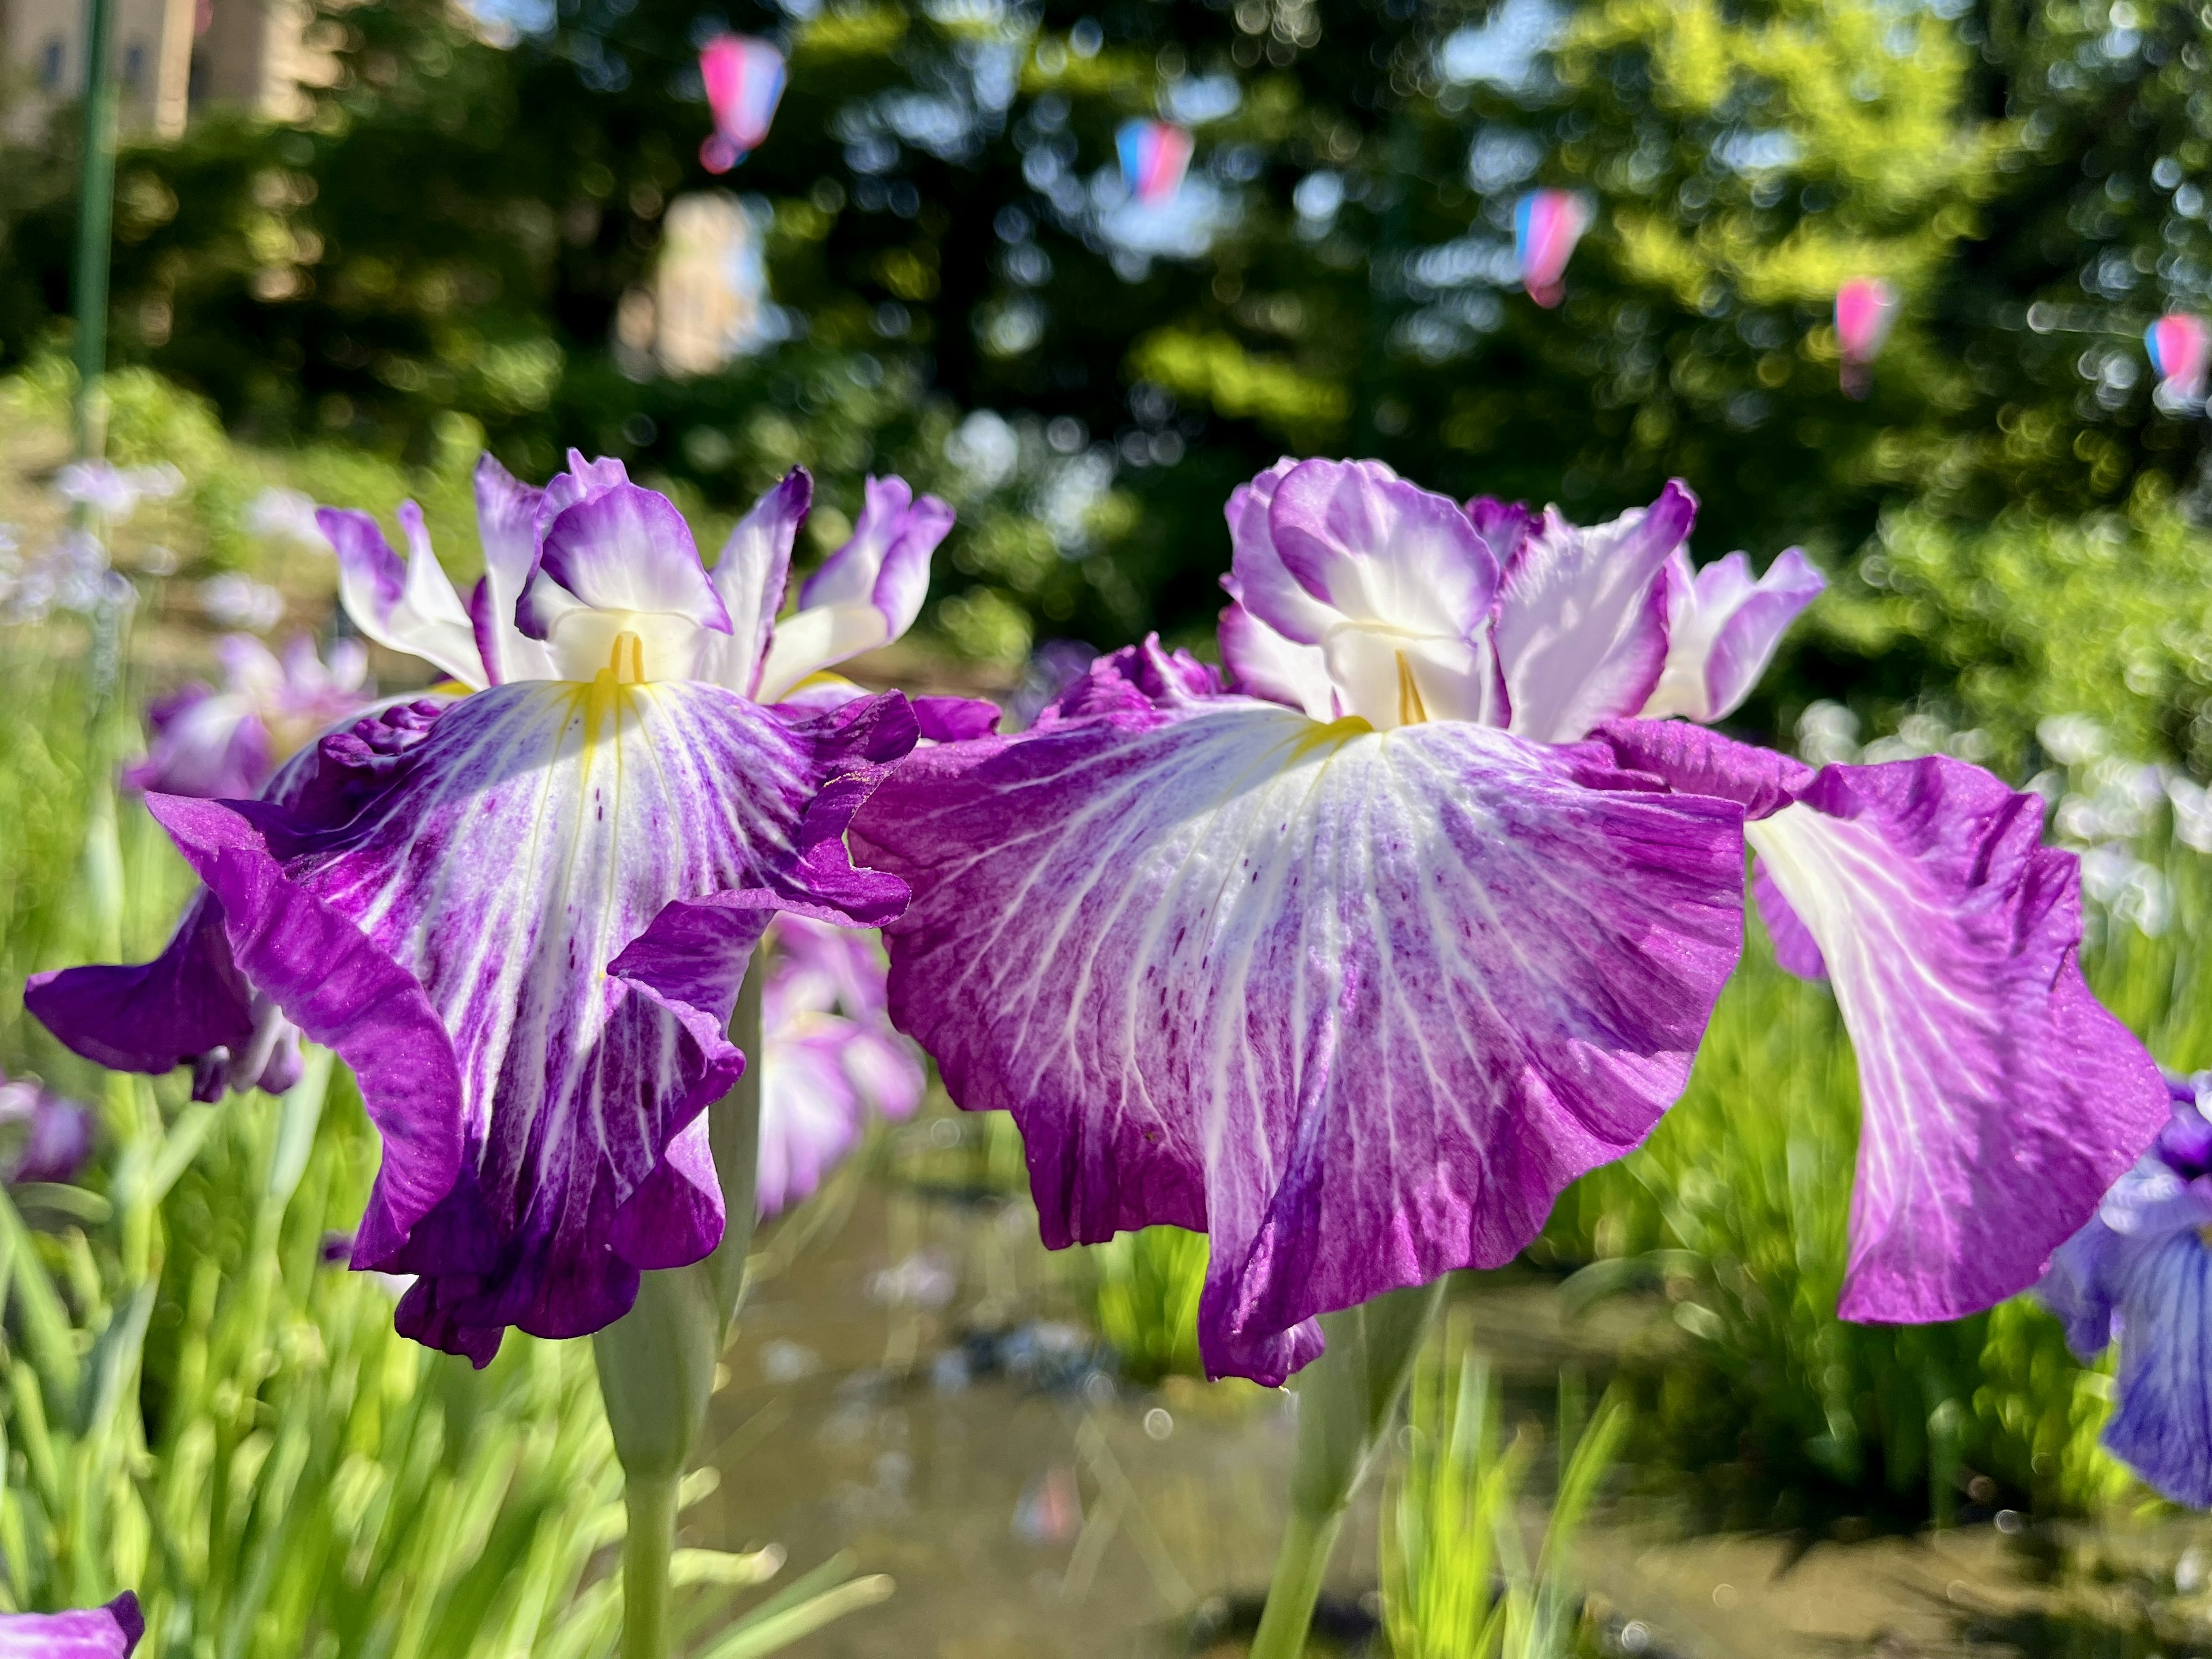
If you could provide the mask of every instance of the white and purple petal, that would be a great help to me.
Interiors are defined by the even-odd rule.
[[[470,617],[433,552],[418,508],[410,501],[403,503],[398,513],[410,544],[410,556],[404,567],[372,515],[352,509],[319,508],[316,520],[335,550],[339,564],[341,599],[349,616],[364,635],[392,650],[420,657],[473,690],[489,684]]]
[[[1870,767],[1826,768],[1789,807],[1747,826],[1746,836],[1825,963],[1856,1054],[1865,1110],[1842,1311],[1847,1318],[1914,1322],[1963,1316],[2031,1284],[2167,1116],[2163,1085],[2142,1047],[2090,995],[2079,969],[2078,866],[2071,854],[2040,847],[2041,804],[1973,768],[1938,757]]]
[[[699,667],[702,677],[750,697],[757,691],[776,617],[783,601],[793,542],[811,507],[812,479],[803,467],[795,467],[779,483],[764,494],[732,530],[710,578],[732,620],[731,632],[708,640]]]
[[[1283,475],[1268,507],[1269,534],[1284,567],[1304,590],[1346,620],[1466,639],[1486,619],[1500,574],[1491,550],[1458,503],[1359,462],[1303,461]],[[1268,613],[1254,594],[1255,613],[1288,635],[1291,631]]]
[[[524,587],[516,621],[523,634],[546,641],[556,674],[564,680],[586,682],[611,666],[617,678],[678,681],[695,678],[711,635],[729,636],[732,617],[701,562],[689,526],[667,497],[625,483],[599,491],[550,519],[539,536],[538,567]],[[633,655],[617,661],[626,635]]]
[[[1666,589],[1668,641],[1664,672],[1641,712],[1647,719],[1676,714],[1705,723],[1723,719],[1747,698],[1789,626],[1825,587],[1825,580],[1794,547],[1778,556],[1765,574],[1753,581],[1747,556],[1740,550],[1692,573],[1686,553],[1679,549],[1668,563]]]
[[[932,495],[915,496],[903,478],[866,479],[863,510],[852,536],[802,586],[799,611],[776,625],[760,673],[757,694],[763,701],[778,701],[810,675],[902,636],[915,621],[927,592],[932,556],[955,522],[952,508]]]
[[[1224,584],[1255,618],[1294,645],[1317,647],[1329,629],[1340,620],[1333,607],[1304,587],[1283,563],[1270,528],[1270,512],[1281,480],[1299,463],[1286,457],[1232,492],[1225,510],[1231,541],[1231,571]]]
[[[1691,529],[1698,503],[1680,480],[1670,482],[1650,507],[1631,510],[1608,524],[1588,528],[1574,526],[1552,508],[1521,541],[1502,578],[1493,638],[1510,708],[1510,730],[1539,741],[1567,742],[1581,738],[1603,720],[1637,714],[1658,684],[1669,647],[1665,565]]]
[[[147,717],[152,733],[146,758],[125,769],[121,781],[127,789],[217,798],[248,798],[258,793],[275,767],[272,739],[252,698],[240,692],[219,693],[197,682],[149,705]]]
[[[1329,676],[1326,655],[1321,647],[1293,641],[1257,618],[1238,599],[1222,611],[1218,635],[1223,661],[1234,690],[1296,709],[1314,720],[1327,722],[1340,716],[1340,697]]]
[[[1164,1221],[1212,1233],[1200,1339],[1210,1370],[1276,1382],[1319,1351],[1315,1316],[1463,1266],[1504,1262],[1532,1237],[1565,1184],[1639,1143],[1675,1096],[1741,936],[1741,811],[1732,803],[1667,797],[1589,753],[1547,749],[1490,729],[1437,722],[1382,734],[1241,699],[1183,698],[1148,710],[1100,696],[1104,718],[1060,717],[1028,736],[916,751],[854,822],[858,854],[914,884],[914,907],[889,927],[893,1017],[936,1056],[954,1099],[969,1109],[1010,1109],[1023,1128],[1044,1239],[1055,1247]]]
[[[1737,800],[1747,807],[1746,835],[1772,894],[1766,908],[1787,967],[1826,969],[1858,1060],[1863,1114],[1842,1314],[1863,1321],[1913,1322],[1965,1316],[2027,1288],[2158,1132],[2170,1114],[2166,1086],[2143,1047],[2092,996],[2080,971],[2079,864],[2072,854],[2041,846],[2042,805],[1980,769],[1945,757],[1820,769],[1680,721],[1611,721],[1598,734],[1622,766],[1662,778],[1675,788]]]
[[[546,491],[516,481],[490,453],[482,455],[473,480],[485,573],[471,596],[469,608],[474,635],[490,684],[556,677],[545,642],[524,635],[515,623],[517,605],[538,561],[538,520]]]
[[[843,823],[886,761],[912,745],[915,721],[896,695],[790,722],[708,684],[618,684],[610,676],[591,684],[530,681],[497,688],[450,706],[390,711],[323,744],[313,773],[283,790],[281,803],[220,805],[157,797],[149,803],[208,887],[185,941],[226,998],[215,1011],[240,1042],[254,993],[354,1066],[386,1155],[355,1251],[356,1267],[419,1276],[399,1310],[407,1334],[483,1361],[507,1324],[552,1337],[596,1330],[629,1306],[640,1271],[699,1259],[720,1237],[720,1200],[699,1117],[743,1066],[724,1031],[748,951],[775,909],[873,922],[903,901],[896,879],[853,869],[842,849]],[[77,1048],[120,1023],[135,1047],[109,1061],[162,1070],[185,1052],[175,1035],[152,1048],[131,1017],[147,1011],[204,1039],[208,1011],[179,1007],[195,991],[177,951],[147,969],[76,969],[34,989],[33,1008]]]
[[[761,1130],[756,1191],[758,1213],[764,1219],[811,1195],[834,1165],[858,1143],[861,1130],[861,1105],[842,1063],[843,1022],[831,1016],[814,1015],[769,1033],[762,1086]]]

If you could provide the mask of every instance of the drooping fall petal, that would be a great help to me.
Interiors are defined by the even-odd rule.
[[[692,1123],[743,1066],[723,1032],[748,949],[777,908],[876,920],[898,884],[850,870],[839,835],[860,793],[843,784],[912,744],[913,720],[895,696],[789,724],[710,684],[620,684],[610,674],[592,684],[520,682],[436,709],[402,743],[381,719],[323,744],[317,771],[285,804],[151,803],[209,888],[195,940],[216,917],[240,977],[355,1067],[387,1153],[356,1249],[356,1266],[419,1276],[399,1310],[404,1331],[483,1361],[509,1324],[547,1336],[599,1328],[629,1305],[639,1271],[699,1259],[720,1238],[720,1193]],[[84,1002],[134,969],[80,969],[55,978]]]
[[[1745,839],[1826,968],[1857,1058],[1864,1111],[1842,1312],[1849,1319],[1912,1322],[1965,1316],[2025,1289],[2147,1145],[2167,1115],[2167,1091],[2144,1048],[2090,994],[2079,969],[2078,860],[2040,843],[2043,805],[1978,769],[1946,758],[1810,769],[1680,722],[1624,721],[1602,734],[1623,765],[1747,805]]]
[[[889,927],[893,1016],[933,1053],[959,1104],[1012,1109],[1024,1131],[1045,1242],[1056,1246],[1164,1221],[1212,1233],[1200,1337],[1210,1370],[1277,1382],[1318,1350],[1315,1316],[1465,1265],[1501,1263],[1528,1242],[1568,1181],[1638,1143],[1674,1096],[1741,939],[1740,811],[1732,803],[1667,798],[1595,758],[1463,724],[1432,723],[1378,734],[1353,721],[1326,728],[1264,702],[1202,696],[1141,709],[1093,694],[1111,713],[1047,720],[1030,736],[920,750],[855,820],[855,852],[915,886],[914,908]]]

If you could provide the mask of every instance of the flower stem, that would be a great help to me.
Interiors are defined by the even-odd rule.
[[[623,1476],[629,1527],[623,1550],[623,1659],[668,1659],[670,1559],[674,1549],[678,1486],[706,1420],[717,1361],[734,1318],[752,1232],[761,1085],[763,959],[756,951],[739,991],[730,1029],[732,1041],[746,1057],[746,1071],[727,1097],[709,1109],[709,1137],[725,1203],[725,1237],[709,1258],[684,1267],[644,1272],[632,1310],[592,1338],[603,1401]]]
[[[1296,1659],[1304,1653],[1307,1632],[1345,1513],[1342,1508],[1316,1516],[1293,1508],[1287,1521],[1258,1630],[1249,1651],[1250,1659]]]
[[[1285,1531],[1250,1659],[1299,1659],[1344,1516],[1394,1418],[1413,1364],[1441,1301],[1443,1280],[1389,1292],[1359,1306],[1321,1316],[1327,1351],[1298,1375],[1297,1442]]]
[[[641,1476],[633,1474],[624,1482],[628,1525],[623,1552],[623,1607],[621,1652],[623,1659],[668,1659],[670,1619],[670,1565],[674,1548],[678,1481],[674,1476]]]

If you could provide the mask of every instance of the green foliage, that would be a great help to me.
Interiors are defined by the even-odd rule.
[[[1151,1383],[1170,1375],[1204,1376],[1196,1326],[1207,1260],[1206,1236],[1164,1225],[1118,1234],[1108,1243],[1085,1248],[1073,1275],[1085,1297],[1093,1326],[1115,1350],[1125,1374],[1138,1382]]]
[[[2034,729],[2050,717],[2086,714],[2103,725],[2120,753],[2182,762],[2200,776],[2212,772],[2212,538],[2158,491],[2145,489],[2127,510],[2063,522],[2014,507],[1984,529],[1970,529],[1917,507],[1887,518],[1849,580],[1817,606],[1814,622],[1826,641],[1870,662],[1932,662],[1948,684],[1960,721],[1987,735],[1991,764],[2021,776],[2041,764]],[[1857,684],[1853,700],[1887,725],[1923,692],[1895,672]]]
[[[935,626],[995,661],[1030,637],[1206,629],[1227,551],[1218,514],[1229,489],[1289,447],[1373,453],[1437,487],[1555,500],[1583,518],[1617,512],[1680,473],[1706,497],[1703,547],[1808,542],[1838,566],[1889,509],[1918,499],[1940,520],[1975,525],[2015,499],[2062,514],[2127,503],[2145,480],[2189,485],[2203,430],[2153,409],[2139,335],[2162,307],[2206,304],[2212,263],[2202,181],[2212,155],[2203,18],[2180,0],[1982,0],[1901,13],[1884,0],[1759,0],[1747,6],[1575,0],[1558,9],[1447,0],[945,9],[900,1],[799,14],[699,11],[686,0],[568,0],[505,46],[432,0],[326,7],[315,25],[341,71],[296,128],[210,117],[179,143],[130,148],[119,169],[115,349],[213,397],[228,422],[273,441],[346,438],[422,465],[478,428],[518,469],[542,476],[572,441],[689,481],[726,512],[801,458],[848,512],[862,471],[892,468],[957,497],[964,523],[939,568]],[[720,374],[661,377],[614,344],[623,299],[648,280],[673,197],[734,186],[756,206],[787,338]],[[0,187],[0,353],[30,354],[52,337],[64,279],[70,140],[66,121]],[[791,55],[791,84],[770,139],[726,181],[693,159],[708,124],[693,56],[700,31],[726,25],[778,35]],[[1109,204],[1116,125],[1197,100],[1194,199],[1218,206],[1209,233],[1173,247],[1126,236]],[[1558,312],[1535,307],[1510,279],[1510,204],[1532,183],[1581,189],[1599,208]],[[1838,281],[1886,275],[1906,301],[1864,404],[1840,395],[1829,306]],[[1024,436],[1010,471],[954,456],[975,413]],[[1816,659],[1816,690],[1836,692],[1849,665]]]
[[[1568,1576],[1581,1528],[1630,1426],[1626,1407],[1609,1396],[1586,1426],[1580,1422],[1576,1389],[1563,1378],[1557,1438],[1558,1471],[1540,1550],[1532,1564],[1524,1540],[1522,1507],[1540,1436],[1529,1425],[1501,1447],[1501,1413],[1487,1369],[1463,1320],[1453,1319],[1425,1350],[1412,1379],[1403,1451],[1384,1497],[1380,1546],[1382,1622],[1394,1659],[1560,1659],[1588,1650],[1577,1596]]]

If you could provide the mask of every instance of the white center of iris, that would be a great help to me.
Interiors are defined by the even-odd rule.
[[[589,682],[611,671],[618,682],[628,684],[694,678],[702,629],[691,618],[668,612],[578,610],[559,618],[548,638],[556,671],[562,679]]]

